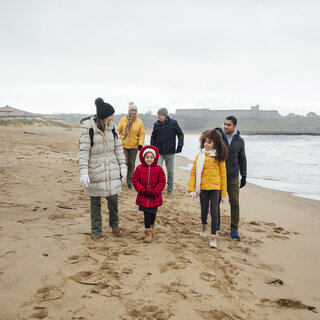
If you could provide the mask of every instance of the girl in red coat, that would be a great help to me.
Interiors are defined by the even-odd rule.
[[[132,180],[133,185],[137,192],[136,204],[139,206],[139,210],[144,212],[145,233],[145,237],[144,241],[150,243],[152,240],[154,229],[154,225],[158,208],[163,202],[161,193],[166,184],[165,174],[162,168],[158,164],[159,152],[157,148],[148,144],[140,150],[139,156],[141,163],[135,170]]]

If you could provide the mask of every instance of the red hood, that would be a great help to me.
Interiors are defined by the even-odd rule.
[[[156,156],[154,161],[151,166],[156,166],[158,162],[159,157],[159,153],[158,149],[154,146],[150,145],[148,145],[144,146],[140,151],[139,154],[139,158],[142,165],[148,166],[144,160],[143,155],[144,150],[148,149],[149,148],[153,149],[154,151],[155,149]]]

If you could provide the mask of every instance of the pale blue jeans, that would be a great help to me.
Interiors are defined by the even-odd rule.
[[[164,159],[165,161],[165,162],[167,170],[167,192],[171,192],[173,191],[174,173],[174,162],[175,154],[160,154],[159,156],[158,165],[162,167]]]

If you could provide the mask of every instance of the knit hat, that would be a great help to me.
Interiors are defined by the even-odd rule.
[[[131,110],[136,110],[138,112],[137,106],[133,103],[135,102],[129,102],[128,112],[130,113]]]
[[[99,119],[103,119],[107,118],[115,113],[115,111],[113,107],[109,104],[104,102],[105,101],[101,98],[97,98],[95,101],[96,108],[97,112],[97,115]]]
[[[168,110],[165,108],[160,108],[157,113],[158,115],[162,115],[166,117],[168,116]]]
[[[146,148],[143,152],[143,157],[144,159],[145,154],[149,152],[151,152],[154,156],[155,157],[156,157],[156,153],[154,149],[150,148]]]

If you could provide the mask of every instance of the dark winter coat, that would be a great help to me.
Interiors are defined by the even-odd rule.
[[[140,151],[139,156],[141,163],[135,170],[133,175],[132,182],[135,189],[138,192],[136,200],[136,204],[140,206],[147,207],[156,207],[161,206],[163,202],[161,193],[165,186],[166,182],[165,174],[162,168],[158,165],[157,165],[159,157],[159,152],[156,147],[150,146],[144,146]],[[142,157],[143,153],[146,148],[151,148],[155,150],[156,154],[155,161],[149,167]],[[154,199],[148,198],[143,195],[142,192],[145,189],[154,191],[158,196]]]
[[[227,180],[234,178],[239,177],[239,171],[242,177],[247,177],[247,163],[245,151],[245,145],[244,141],[242,137],[241,138],[239,130],[232,139],[232,141],[229,146],[228,141],[222,129],[220,128],[216,128],[221,134],[224,142],[228,149],[228,157],[226,161],[227,176]]]
[[[176,153],[176,135],[178,138],[178,147],[182,148],[184,144],[184,135],[181,129],[176,120],[171,119],[168,115],[165,120],[161,122],[157,121],[154,125],[151,137],[151,142],[150,144],[158,148],[160,154],[172,154]]]

